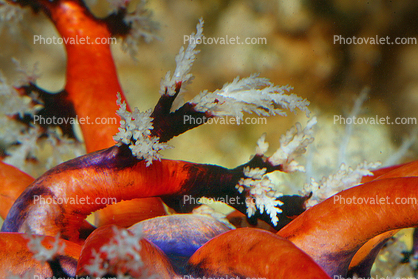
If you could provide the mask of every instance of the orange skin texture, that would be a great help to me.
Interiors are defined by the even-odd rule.
[[[110,224],[115,224],[122,227],[126,228],[131,226],[141,221],[159,216],[162,216],[167,214],[163,204],[160,198],[143,198],[141,199],[127,200],[117,204],[113,206],[109,206],[99,211],[101,212],[100,217],[95,219],[95,226],[99,227]]]
[[[136,198],[154,197],[168,195],[180,195],[187,192],[189,187],[199,187],[201,183],[200,177],[206,177],[206,168],[189,162],[168,160],[154,161],[152,165],[146,167],[146,162],[132,157],[129,150],[126,146],[123,152],[117,146],[76,158],[53,168],[40,177],[25,190],[13,206],[3,225],[3,231],[26,232],[54,236],[59,233],[65,239],[79,243],[83,241],[79,236],[78,230],[82,225],[85,218],[91,213],[106,206],[106,202],[113,202],[105,197],[115,199],[117,202]],[[214,175],[221,176],[220,167],[214,170]],[[101,198],[97,202],[95,198]],[[192,182],[188,182],[191,178]]]
[[[61,172],[54,176],[43,176],[30,187],[36,187],[41,184],[47,184],[47,188],[63,197],[82,198],[106,197],[115,198],[119,201],[135,197],[142,197],[157,196],[166,192],[173,192],[181,190],[175,187],[180,185],[180,181],[175,179],[169,183],[169,177],[157,179],[157,174],[170,169],[176,170],[176,161],[170,161],[163,164],[157,161],[146,170],[145,162],[141,162],[132,169],[127,169],[117,172],[110,170],[96,170],[93,168],[84,168]],[[53,221],[57,214],[62,214],[58,205],[50,204],[45,205],[39,204],[35,204],[30,207],[30,212],[26,219],[25,223],[30,224],[32,230],[40,234],[49,235],[53,236],[60,232],[62,228],[56,225]],[[96,203],[83,205],[64,203],[63,206],[66,213],[58,218],[68,220],[70,227],[74,229],[80,225],[80,220],[84,220],[90,213],[106,206],[106,204]],[[70,240],[79,241],[73,237],[78,234],[73,231],[71,235],[63,234],[63,237],[69,237]],[[149,173],[156,173],[149,179],[147,178]],[[41,216],[39,212],[47,212],[47,215]],[[174,187],[165,187],[166,184]],[[84,185],[89,185],[92,187],[84,187]],[[102,192],[107,192],[105,196]]]
[[[342,275],[346,274],[350,261],[359,248],[372,238],[387,231],[416,226],[418,225],[418,216],[410,213],[417,210],[418,204],[394,204],[397,198],[418,198],[418,194],[416,190],[418,183],[418,177],[405,177],[401,178],[391,178],[373,181],[348,189],[337,194],[340,198],[374,199],[385,198],[385,202],[380,204],[352,204],[334,202],[334,196],[306,211],[281,230],[277,234],[288,239],[309,255],[326,270],[329,275]],[[389,197],[389,205],[386,201],[386,197]]]
[[[198,276],[223,276],[227,275],[232,276],[240,276],[240,278],[250,277],[257,278],[262,277],[271,279],[275,278],[292,279],[309,278],[313,279],[318,278],[331,278],[309,256],[299,249],[291,242],[270,232],[259,229],[245,228],[240,228],[222,234],[212,239],[199,249],[195,253],[189,260],[189,265],[196,268],[203,270]]]
[[[154,274],[158,274],[158,278],[165,279],[173,278],[175,274],[172,267],[164,253],[156,246],[145,239],[138,239],[141,247],[140,251],[136,251],[140,256],[144,266],[139,270],[134,270],[123,262],[110,262],[110,266],[116,269],[117,267],[127,272],[127,273],[135,278],[144,278],[143,275],[146,274],[150,275]],[[81,252],[80,258],[78,262],[76,274],[80,276],[87,275],[91,275],[84,269],[85,265],[90,264],[94,257],[93,251],[99,252],[101,247],[109,243],[115,234],[113,229],[114,225],[106,225],[96,230],[87,238],[85,243]],[[106,253],[101,252],[101,257],[104,261],[107,257]],[[133,235],[129,230],[128,234]]]
[[[367,176],[363,177],[362,182],[363,183],[374,180],[378,180],[387,178],[404,177],[409,177],[418,176],[418,161],[413,161],[402,165],[392,166],[383,168],[373,171],[374,176]],[[353,258],[351,263],[349,269],[361,264],[369,255],[371,251],[381,243],[386,241],[398,232],[400,230],[395,230],[386,232],[371,239],[364,245],[358,251]]]
[[[86,147],[87,153],[107,148],[115,144],[112,136],[118,132],[120,118],[115,114],[119,107],[116,103],[116,92],[121,93],[122,101],[126,101],[122,89],[118,80],[116,68],[112,56],[109,43],[95,45],[96,38],[111,38],[107,25],[93,17],[78,1],[68,0],[61,0],[55,5],[44,1],[40,1],[47,10],[60,35],[64,38],[75,38],[79,41],[83,39],[91,44],[65,44],[67,56],[66,84],[65,89],[68,93],[68,97],[72,102],[79,118],[87,120],[90,124],[80,123]],[[128,203],[122,202],[116,205],[108,205],[105,212],[99,211],[95,213],[95,224],[100,225],[111,223],[124,225],[125,221],[117,218],[126,213],[130,215],[131,221],[127,226],[143,220],[144,216],[137,214],[137,208],[144,208],[149,206],[149,217],[154,217],[162,215],[161,209],[163,205],[161,199],[150,199],[146,201],[140,199],[133,200]],[[102,124],[94,123],[96,119],[113,119]]]
[[[373,180],[379,180],[387,178],[402,177],[413,177],[418,176],[418,160],[417,160],[399,166],[387,168],[384,170],[388,170],[390,171],[386,171],[380,175],[379,176],[375,175],[375,179]]]
[[[123,102],[124,98],[118,79],[109,44],[95,44],[96,38],[110,38],[111,35],[105,23],[94,18],[78,1],[68,0],[61,0],[57,4],[40,1],[63,38],[77,38],[80,43],[82,39],[91,43],[65,44],[67,56],[66,84],[65,89],[68,93],[68,97],[73,103],[79,119],[89,119],[90,124],[80,123],[88,153],[94,151],[110,147],[115,144],[111,136],[118,132],[119,120],[115,113],[118,108],[116,93],[121,92]],[[113,117],[114,121],[102,124],[96,124],[95,119],[109,119]]]
[[[367,264],[366,261],[370,259],[374,262],[375,258],[373,254],[373,257],[371,254],[374,249],[379,249],[379,252],[380,251],[382,244],[383,244],[397,233],[400,230],[393,230],[381,234],[374,237],[365,243],[356,253],[350,263],[349,270],[354,268],[358,266]]]
[[[26,234],[14,233],[0,233],[0,278],[8,278],[11,274],[18,275],[22,275],[29,271],[34,271],[34,274],[47,278],[53,275],[47,263],[43,265],[40,262],[33,258],[33,254],[29,249],[27,245],[28,241]],[[77,244],[63,240],[62,240],[65,244],[65,248],[64,253],[58,255],[64,255],[72,259],[74,263],[63,265],[70,274],[75,274],[76,266],[76,262],[79,258],[81,250],[81,246]],[[46,236],[42,242],[42,243],[46,248],[50,249],[55,238]]]
[[[365,183],[370,181],[375,180],[379,177],[385,174],[401,167],[405,165],[394,165],[396,166],[391,166],[382,168],[372,171],[373,175],[374,176],[363,176],[361,182],[361,183]]]
[[[10,209],[15,201],[26,188],[29,185],[34,181],[34,178],[27,174],[21,171],[17,168],[0,161],[0,217],[3,219],[5,219]]]

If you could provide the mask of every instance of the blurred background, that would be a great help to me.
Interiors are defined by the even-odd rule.
[[[184,97],[187,101],[203,90],[214,91],[237,76],[244,77],[256,72],[278,85],[292,85],[294,93],[310,101],[311,114],[318,117],[315,141],[304,160],[311,166],[306,175],[278,175],[274,177],[285,194],[297,194],[312,175],[317,180],[336,171],[343,162],[353,167],[364,160],[393,164],[409,161],[417,158],[418,146],[415,138],[418,114],[418,2],[413,0],[393,1],[367,1],[329,0],[312,1],[202,0],[151,0],[146,5],[153,14],[153,20],[159,23],[158,39],[149,43],[141,42],[135,60],[122,50],[120,41],[112,47],[121,85],[131,106],[143,111],[153,107],[159,98],[159,85],[166,72],[175,69],[175,57],[184,42],[184,37],[193,33],[200,17],[204,18],[204,36],[214,38],[239,37],[241,42],[246,38],[263,38],[258,44],[205,44],[198,47],[201,51],[192,69],[195,78]],[[286,116],[269,117],[264,125],[206,125],[190,131],[170,141],[175,148],[164,152],[166,158],[221,165],[231,168],[246,162],[254,152],[256,141],[265,132],[270,146],[270,155],[279,147],[279,137],[297,122],[306,123],[307,119],[303,112]],[[16,78],[15,66],[10,58],[15,57],[30,69],[37,62],[40,75],[37,85],[54,93],[64,88],[66,60],[64,45],[42,45],[33,43],[34,34],[48,37],[59,36],[54,27],[42,13],[35,15],[27,10],[22,22],[2,21],[0,32],[0,70],[11,81]],[[367,118],[388,117],[392,123],[398,116],[406,124],[348,125],[333,120],[337,116],[349,117],[354,115]],[[386,44],[346,44],[334,42],[334,38],[354,38],[388,38]],[[88,5],[97,16],[104,17],[109,13],[108,1],[88,1]],[[368,92],[357,112],[352,112],[361,92]],[[410,42],[405,44],[394,44],[397,38]],[[133,10],[139,1],[132,1],[129,8]]]
[[[237,76],[245,77],[256,72],[278,85],[290,85],[294,87],[293,93],[309,100],[312,113],[320,118],[318,132],[325,135],[326,145],[338,145],[338,141],[344,134],[345,126],[334,122],[334,116],[349,116],[356,100],[363,89],[368,88],[369,93],[358,116],[367,117],[390,117],[392,123],[396,117],[411,117],[415,119],[405,120],[413,124],[395,125],[354,125],[353,141],[362,144],[352,148],[359,149],[356,154],[367,153],[367,160],[386,160],[412,132],[418,112],[415,108],[418,102],[418,68],[417,19],[418,3],[412,0],[355,2],[345,1],[281,1],[149,1],[147,7],[153,14],[153,20],[159,23],[158,39],[149,43],[141,42],[135,59],[122,51],[120,40],[112,46],[121,84],[132,107],[144,110],[153,107],[159,97],[158,91],[160,81],[167,71],[175,68],[175,56],[184,43],[184,37],[195,31],[195,27],[201,17],[205,20],[204,36],[214,38],[239,37],[241,42],[246,38],[262,39],[260,43],[250,44],[205,44],[198,47],[201,51],[192,69],[195,79],[187,88],[186,101],[203,90],[214,91]],[[168,152],[166,156],[179,159],[218,164],[233,167],[247,160],[253,152],[256,140],[265,132],[272,151],[277,148],[279,136],[297,121],[306,122],[304,114],[289,113],[288,117],[270,117],[264,125],[206,125],[182,135],[171,142],[176,148]],[[33,44],[34,34],[46,37],[59,36],[54,27],[42,13],[34,15],[28,10],[19,24],[3,22],[2,26],[0,50],[0,63],[3,74],[11,80],[16,72],[11,57],[16,58],[30,69],[36,62],[41,76],[38,80],[39,87],[54,92],[64,88],[66,59],[63,45]],[[359,37],[366,38],[390,38],[389,42],[394,43],[396,38],[414,38],[416,43],[402,44],[349,44],[334,43],[334,36],[345,38]],[[108,1],[87,1],[96,16],[103,17],[109,13]],[[418,147],[415,143],[403,160],[413,159]],[[357,164],[365,156],[361,154],[348,163]],[[129,7],[134,9],[138,1],[132,1]],[[368,133],[370,140],[363,139]]]

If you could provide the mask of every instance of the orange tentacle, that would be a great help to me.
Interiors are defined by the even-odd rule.
[[[41,264],[40,262],[33,258],[33,254],[28,248],[28,240],[26,235],[19,233],[0,233],[0,278],[9,278],[10,275],[22,275],[28,272],[32,272],[40,278],[46,278],[54,276],[48,264]],[[77,263],[81,250],[81,246],[71,242],[63,240],[65,244],[65,249],[63,254],[58,254],[61,256],[60,263],[64,270],[70,275],[74,276],[75,274]],[[46,236],[42,242],[42,243],[46,248],[50,249],[55,238]]]
[[[341,192],[306,211],[277,233],[281,236],[291,240],[294,244],[307,253],[326,270],[329,275],[344,275],[347,271],[350,261],[358,249],[370,239],[380,234],[391,230],[410,227],[418,225],[418,215],[410,214],[418,209],[418,205],[412,202],[407,204],[395,204],[402,199],[418,199],[416,188],[418,184],[418,178],[414,177],[394,178],[372,181]],[[354,198],[363,201],[360,205],[352,202]],[[351,199],[351,203],[338,202],[337,197],[339,201]]]
[[[353,270],[366,264],[370,265],[365,269],[370,270],[371,266],[374,261],[374,259],[380,249],[377,249],[380,247],[389,239],[400,230],[392,230],[394,231],[389,231],[375,237],[366,242],[358,251],[354,256],[350,264],[349,270]],[[362,181],[363,183],[374,180],[378,180],[388,178],[402,177],[413,176],[418,176],[418,161],[414,161],[412,162],[400,165],[387,167],[379,169],[373,172],[375,176],[365,176]],[[357,273],[359,276],[363,275]]]
[[[173,195],[182,195],[194,191],[195,195],[221,193],[227,189],[236,193],[235,186],[239,177],[234,173],[221,167],[195,164],[186,162],[169,160],[155,161],[147,168],[145,160],[139,160],[132,156],[130,150],[127,146],[114,147],[93,153],[71,160],[56,167],[47,172],[28,187],[14,204],[3,224],[2,231],[21,232],[29,232],[53,236],[60,232],[63,238],[80,242],[78,230],[86,216],[110,203],[128,199]],[[219,188],[212,181],[219,181],[225,188]]]
[[[392,230],[376,236],[371,239],[364,244],[356,253],[351,261],[348,269],[351,274],[355,273],[360,277],[370,277],[370,271],[378,253],[385,243],[400,230]]]
[[[124,101],[121,87],[118,80],[115,66],[112,56],[109,43],[101,40],[109,39],[111,35],[105,22],[96,19],[80,1],[69,0],[53,1],[39,1],[55,25],[58,31],[64,40],[67,56],[66,84],[65,88],[79,118],[86,146],[87,153],[110,147],[115,144],[111,136],[118,132],[119,120],[115,113],[118,108],[116,101],[116,93],[120,92]]]
[[[158,274],[158,278],[167,279],[173,278],[175,274],[172,267],[164,253],[157,247],[145,239],[137,239],[140,244],[140,249],[139,251],[132,247],[121,247],[121,250],[129,251],[131,257],[133,252],[134,253],[138,254],[143,264],[139,269],[134,269],[121,259],[119,261],[114,259],[108,260],[108,256],[105,252],[101,252],[100,249],[107,244],[124,240],[115,237],[114,225],[108,225],[97,229],[86,239],[77,267],[77,275],[81,276],[86,275],[96,275],[90,273],[85,266],[92,263],[94,256],[94,252],[98,252],[102,261],[108,261],[109,265],[112,270],[123,270],[134,278],[143,278],[147,275],[150,276]],[[132,232],[127,231],[125,232],[131,236],[133,236]]]
[[[143,198],[141,199],[127,200],[117,204],[108,206],[100,211],[101,213],[99,216],[95,215],[95,226],[99,227],[110,224],[114,224],[126,228],[131,226],[141,221],[158,216],[162,216],[167,214],[164,206],[160,198]]]
[[[241,278],[280,278],[285,279],[298,278],[330,278],[309,256],[300,250],[293,244],[289,241],[272,233],[260,229],[240,228],[225,233],[211,240],[199,249],[195,253],[189,260],[189,268],[193,276],[208,276],[212,277],[221,276],[238,276]]]
[[[10,209],[15,201],[20,195],[34,180],[31,176],[21,171],[15,167],[0,161],[0,217],[5,219]]]
[[[41,1],[46,9],[61,36],[68,42],[65,44],[67,56],[67,80],[65,88],[79,118],[87,152],[88,153],[107,148],[115,144],[112,136],[118,132],[120,118],[115,113],[118,108],[116,104],[116,93],[120,92],[124,101],[125,99],[118,78],[111,52],[109,42],[104,41],[112,36],[105,22],[95,18],[81,2],[77,1],[62,0],[54,4]],[[112,222],[122,225],[127,218],[118,219],[119,215],[126,213],[131,216],[132,220],[127,226],[131,225],[144,219],[137,214],[137,208],[143,208],[149,205],[150,217],[155,217],[163,214],[161,209],[163,205],[161,199],[151,198],[145,201],[139,199],[133,200],[128,203],[122,202],[116,205],[110,205],[103,211],[95,212],[95,222],[98,226]],[[155,216],[150,212],[157,209]],[[111,213],[115,214],[109,218]],[[72,43],[72,39],[77,43]]]
[[[375,180],[379,177],[385,174],[403,166],[404,165],[394,165],[396,166],[391,166],[382,168],[372,171],[373,175],[374,176],[363,176],[361,182],[364,183],[374,180]]]
[[[392,169],[387,169],[391,171],[388,171],[384,173],[383,173],[379,176],[375,176],[374,180],[379,180],[387,178],[402,177],[409,177],[418,176],[418,160],[416,160],[396,167]]]

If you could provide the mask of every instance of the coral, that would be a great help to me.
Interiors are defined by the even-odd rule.
[[[169,148],[168,144],[160,143],[158,137],[151,137],[151,131],[153,128],[152,124],[153,118],[151,118],[151,110],[143,113],[139,112],[136,107],[134,113],[131,113],[126,110],[126,102],[121,103],[121,98],[119,93],[117,103],[120,107],[117,113],[121,118],[119,132],[112,138],[120,144],[124,144],[129,145],[133,155],[140,159],[146,160],[147,166],[151,165],[153,160],[160,160],[161,158],[159,151]]]
[[[118,278],[173,278],[175,274],[165,255],[152,243],[141,237],[141,233],[129,231],[123,228],[119,228],[113,225],[100,227],[96,230],[87,238],[82,251],[78,265],[77,274],[84,275],[92,275],[102,277],[111,274]]]
[[[316,182],[314,178],[311,178],[311,183],[308,185],[306,185],[303,191],[305,194],[309,193],[313,193],[312,196],[307,203],[307,206],[310,207],[317,204],[338,193],[346,189],[359,185],[365,176],[371,176],[375,175],[369,170],[373,170],[380,166],[380,163],[370,163],[364,162],[358,165],[357,165],[355,169],[348,167],[344,164],[341,165],[339,170],[334,174],[328,177],[324,177],[320,182]]]
[[[65,243],[63,243],[61,239],[59,234],[57,234],[51,248],[49,249],[45,247],[42,243],[45,237],[43,236],[29,235],[29,238],[28,247],[32,252],[34,254],[34,258],[42,263],[44,263],[53,259],[59,254],[64,252],[65,248]]]

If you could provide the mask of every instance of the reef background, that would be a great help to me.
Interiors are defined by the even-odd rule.
[[[200,46],[201,52],[193,67],[194,81],[188,88],[185,98],[189,99],[204,89],[215,90],[238,75],[244,77],[256,72],[279,85],[291,84],[295,93],[311,101],[311,108],[314,114],[325,117],[333,123],[333,115],[347,115],[355,100],[363,88],[370,87],[370,94],[363,107],[363,113],[367,116],[392,117],[417,117],[418,113],[414,108],[418,102],[418,45],[346,45],[333,43],[334,34],[344,37],[390,37],[392,41],[397,37],[417,37],[417,22],[418,2],[407,0],[395,3],[391,1],[375,1],[353,4],[348,1],[320,1],[313,5],[301,0],[288,3],[280,1],[149,1],[148,6],[154,14],[153,19],[160,24],[160,31],[156,34],[162,39],[140,45],[136,63],[129,55],[121,52],[120,41],[113,47],[120,80],[131,106],[145,110],[153,106],[158,98],[159,81],[168,70],[173,70],[175,66],[174,58],[183,42],[185,36],[194,31],[197,22],[200,17],[205,19],[204,33],[206,37],[240,37],[267,38],[267,44],[241,45],[229,45],[213,44]],[[208,125],[185,134],[171,142],[176,148],[166,153],[168,157],[233,166],[247,158],[252,153],[255,142],[264,131],[273,150],[278,144],[278,137],[297,120],[305,122],[304,115],[286,117],[269,118],[267,125]],[[59,37],[53,26],[42,14],[34,15],[28,13],[20,27],[9,28],[5,23],[1,34],[0,57],[1,69],[6,76],[13,75],[12,56],[29,66],[38,61],[40,77],[38,85],[50,91],[58,91],[63,87],[65,79],[65,54],[63,45],[42,45],[33,43],[34,35]],[[367,130],[382,129],[394,147],[399,146],[403,137],[410,133],[413,125],[379,125],[384,127],[367,127]],[[88,1],[97,15],[105,16],[108,11],[106,1]],[[198,144],[189,145],[189,141],[196,143],[205,143],[205,150]],[[13,33],[16,28],[24,35],[19,37]],[[332,125],[330,130],[338,130],[340,125]],[[387,152],[386,147],[381,145],[381,152]],[[413,150],[418,151],[415,143]]]

